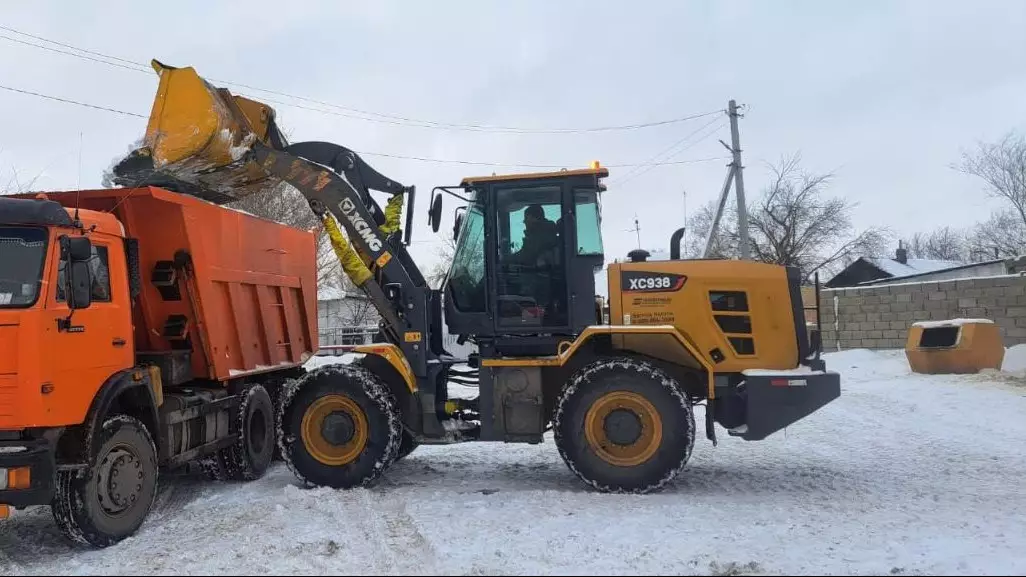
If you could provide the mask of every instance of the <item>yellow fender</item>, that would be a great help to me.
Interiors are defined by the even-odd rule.
[[[673,338],[706,372],[707,377],[708,399],[715,398],[714,365],[699,352],[699,348],[672,325],[603,325],[587,327],[574,341],[561,341],[555,356],[483,359],[481,365],[486,366],[562,366],[568,362],[582,345],[595,335],[629,336],[634,335],[667,335]]]
[[[354,348],[354,352],[365,354],[370,354],[378,356],[388,361],[403,379],[411,393],[417,392],[417,383],[411,367],[401,350],[395,345],[388,343],[380,343],[369,345],[361,345]]]

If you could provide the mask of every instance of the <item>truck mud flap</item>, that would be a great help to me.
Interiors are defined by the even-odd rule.
[[[744,385],[747,402],[747,428],[737,436],[752,441],[761,440],[808,416],[829,403],[840,397],[840,374],[835,372],[817,372],[808,374],[792,375],[746,375]]]

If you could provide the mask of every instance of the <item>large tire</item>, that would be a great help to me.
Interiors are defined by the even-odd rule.
[[[410,410],[408,403],[409,395],[406,383],[398,375],[387,360],[377,355],[369,354],[354,361],[352,365],[360,367],[374,374],[388,386],[401,413],[405,410]],[[418,446],[414,436],[404,427],[402,439],[396,461],[403,459],[414,451]],[[384,339],[383,333],[377,333]]]
[[[677,381],[652,364],[627,357],[599,360],[578,370],[566,385],[558,402],[553,425],[556,444],[567,466],[582,480],[600,491],[622,493],[645,493],[662,488],[683,469],[691,455],[695,438],[695,423],[691,404]]]
[[[418,444],[412,434],[404,430],[396,461],[400,460],[411,454],[418,446]]]
[[[239,437],[235,444],[206,457],[200,461],[200,466],[209,478],[218,481],[251,481],[261,478],[269,467],[274,457],[276,445],[275,438],[277,428],[275,420],[276,411],[268,391],[261,385],[252,385],[239,392],[240,403],[234,418]]]
[[[251,481],[261,478],[270,466],[275,452],[275,434],[276,430],[274,405],[267,390],[262,385],[254,385],[241,392],[242,399],[237,416],[237,426],[240,434],[238,442],[226,451],[232,465],[233,479],[243,481]]]
[[[76,541],[98,547],[109,547],[135,533],[148,515],[157,492],[158,476],[157,453],[150,433],[139,420],[125,415],[117,415],[105,421],[93,442],[96,449],[86,470],[58,472],[55,496],[52,503],[52,513],[55,521],[65,535]]]
[[[402,442],[403,430],[401,414],[390,391],[378,377],[364,368],[351,365],[327,365],[309,373],[285,390],[280,421],[283,428],[279,440],[282,456],[290,470],[307,485],[349,488],[371,485],[396,460]]]

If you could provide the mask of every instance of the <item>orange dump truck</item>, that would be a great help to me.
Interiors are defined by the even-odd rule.
[[[108,546],[134,533],[146,518],[157,490],[158,470],[196,462],[217,479],[253,480],[264,474],[275,453],[277,396],[287,381],[303,374],[302,364],[316,352],[316,247],[314,233],[295,229],[191,197],[152,187],[0,198],[0,500],[0,519],[8,516],[11,508],[51,504],[55,521],[69,537],[97,546]]]

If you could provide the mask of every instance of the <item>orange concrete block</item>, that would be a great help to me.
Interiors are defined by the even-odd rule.
[[[923,322],[914,324],[909,330],[905,350],[912,372],[926,374],[971,374],[987,368],[1000,370],[1005,350],[998,326],[988,319],[955,319],[947,321]]]

